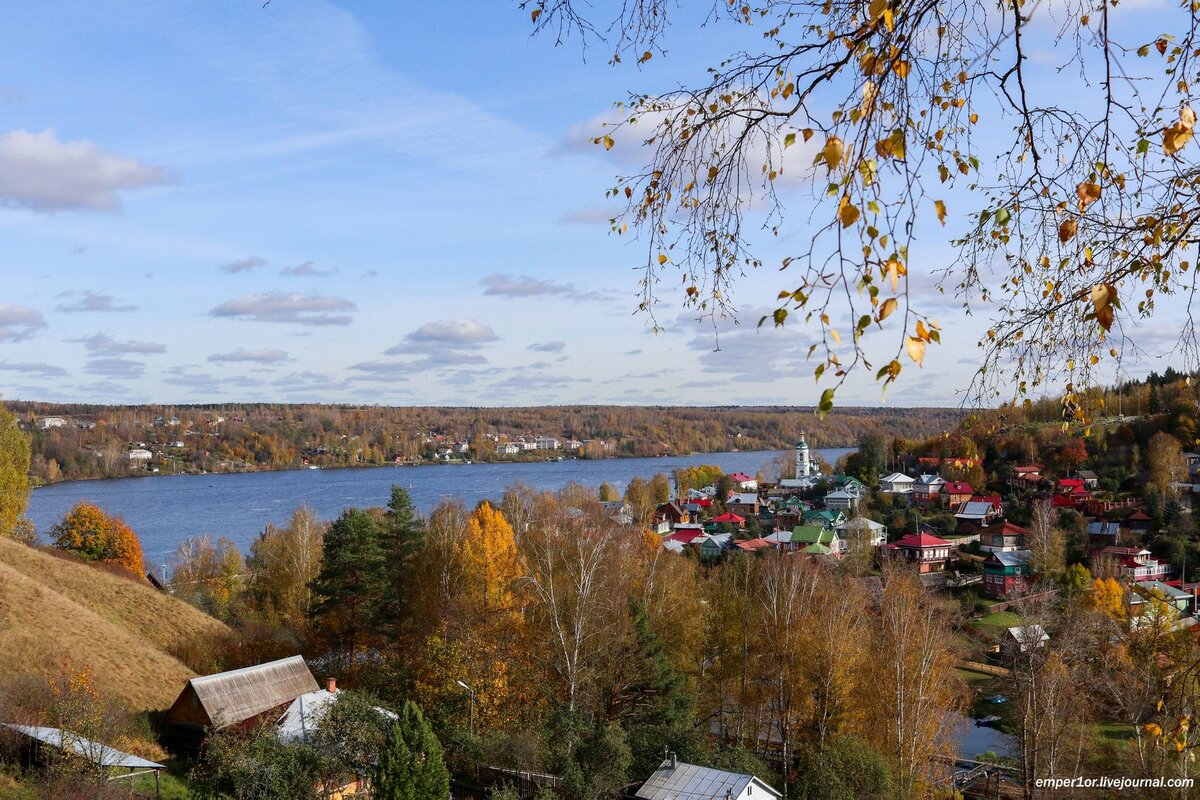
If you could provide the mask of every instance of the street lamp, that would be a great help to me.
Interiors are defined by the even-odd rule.
[[[469,721],[471,735],[474,736],[475,730],[474,724],[475,712],[475,696],[474,689],[461,680],[456,680],[457,684],[469,693],[470,703],[470,723]]]

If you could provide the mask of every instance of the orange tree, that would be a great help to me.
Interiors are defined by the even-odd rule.
[[[94,504],[81,501],[58,523],[52,527],[50,533],[55,547],[76,554],[89,561],[109,563],[122,567],[136,575],[141,575],[143,568],[143,556],[140,542],[136,534],[118,517],[108,514]]]

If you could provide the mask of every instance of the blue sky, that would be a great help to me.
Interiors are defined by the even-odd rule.
[[[624,146],[608,154],[587,142],[599,119],[630,90],[656,91],[699,77],[744,31],[678,24],[663,55],[640,69],[608,67],[603,52],[531,37],[528,14],[507,3],[414,4],[277,0],[271,3],[206,1],[170,3],[68,3],[10,8],[0,41],[0,260],[6,291],[0,301],[0,393],[9,398],[102,402],[326,401],[392,404],[517,405],[549,403],[815,404],[820,392],[806,360],[808,332],[754,328],[780,286],[774,269],[745,279],[736,298],[743,324],[725,323],[718,353],[712,329],[669,304],[659,310],[660,335],[636,312],[640,248],[609,233],[604,192],[632,156]],[[944,303],[945,324],[959,327],[922,371],[909,370],[886,399],[896,405],[955,404],[973,369],[979,324]],[[841,403],[879,404],[880,388],[866,378],[851,382],[839,396]],[[922,242],[930,265],[949,258],[944,231],[930,230]]]

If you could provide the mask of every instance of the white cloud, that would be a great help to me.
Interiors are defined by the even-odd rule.
[[[288,353],[281,349],[268,349],[248,350],[241,347],[236,350],[225,353],[216,353],[209,356],[207,360],[214,363],[235,362],[241,362],[267,364],[282,363],[290,360]]]
[[[268,292],[247,295],[227,301],[210,310],[210,316],[233,318],[260,322],[289,323],[313,326],[338,325],[348,325],[352,320],[350,313],[357,310],[355,303],[343,298],[291,293]]]
[[[27,338],[46,325],[43,315],[34,309],[23,306],[9,305],[0,305],[0,341],[19,341]]]
[[[49,129],[39,133],[17,130],[0,135],[0,197],[9,205],[44,212],[75,210],[113,211],[120,207],[119,193],[167,183],[167,177],[161,169],[105,152],[92,142],[85,140],[65,142],[59,140],[55,131]]]
[[[126,341],[119,341],[103,333],[98,333],[89,337],[72,340],[83,343],[90,352],[132,354],[154,354],[163,353],[167,350],[165,345],[156,343],[130,340]]]
[[[279,271],[280,276],[299,277],[320,277],[329,276],[335,274],[337,270],[331,269],[320,269],[316,267],[312,261],[307,261],[300,264],[284,268]]]
[[[561,296],[579,300],[600,300],[609,299],[603,292],[581,290],[569,283],[559,283],[546,279],[539,279],[528,276],[518,276],[497,272],[487,276],[480,281],[480,285],[485,286],[484,295],[514,298],[522,298],[542,296]]]
[[[138,310],[136,305],[119,303],[113,296],[88,290],[81,291],[70,291],[61,293],[57,296],[64,298],[71,297],[79,298],[72,302],[65,302],[56,307],[57,311],[68,313],[95,312],[122,312]]]
[[[42,377],[57,377],[67,375],[66,370],[58,366],[41,362],[16,362],[0,361],[0,370],[15,372]]]
[[[257,256],[251,256],[244,258],[235,260],[231,262],[221,265],[220,269],[225,272],[233,274],[245,272],[250,272],[259,267],[267,265],[268,261],[264,258]]]
[[[476,320],[464,319],[429,322],[406,336],[406,342],[423,348],[429,345],[438,345],[450,348],[477,348],[483,344],[495,341],[499,338],[492,328]],[[413,347],[403,345],[398,345],[385,351],[390,356],[412,351]]]
[[[110,378],[125,379],[133,379],[141,377],[144,371],[145,365],[141,362],[115,357],[113,358],[98,358],[87,363],[85,369],[88,373],[100,375]]]
[[[566,346],[564,341],[547,341],[549,342],[536,343],[532,344],[527,347],[528,350],[538,352],[562,352]]]

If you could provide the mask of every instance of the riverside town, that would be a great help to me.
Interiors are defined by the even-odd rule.
[[[1200,797],[1200,145],[1200,0],[619,0],[399,3],[386,0],[194,0],[118,3],[9,3],[0,33],[0,653],[0,800],[1182,800]]]

